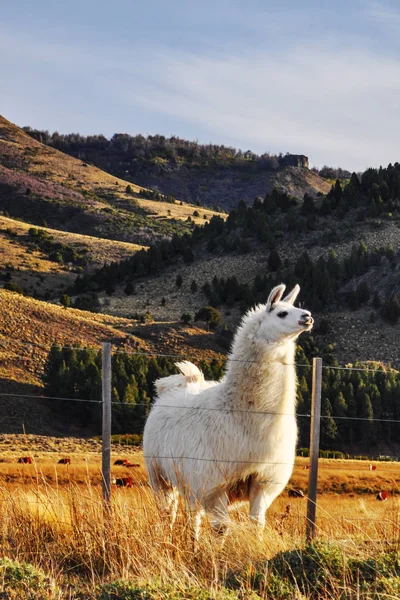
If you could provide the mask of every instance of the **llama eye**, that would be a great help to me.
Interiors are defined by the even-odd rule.
[[[286,311],[282,311],[278,313],[277,314],[278,317],[283,318],[287,316],[288,314],[288,312]]]

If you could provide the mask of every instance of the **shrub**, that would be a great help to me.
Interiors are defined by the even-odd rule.
[[[100,303],[98,295],[94,292],[88,292],[88,293],[77,296],[73,304],[74,308],[94,312],[98,312],[100,309]]]
[[[130,295],[134,292],[134,286],[132,282],[133,281],[129,281],[126,285],[124,289],[124,293],[129,296]]]
[[[4,285],[4,289],[8,290],[9,291],[23,295],[24,294],[23,290],[19,285],[14,282],[6,282]]]
[[[70,307],[71,305],[71,301],[70,297],[66,294],[62,294],[60,297],[60,302],[61,304],[65,309]]]
[[[220,323],[222,318],[220,312],[215,308],[211,306],[205,306],[196,313],[194,321],[200,320],[206,322],[210,328],[215,329]]]
[[[17,562],[6,557],[0,559],[1,598],[18,598],[18,600],[48,600],[56,597],[56,592],[54,584],[49,578],[45,576],[44,572],[30,564],[25,562]],[[55,591],[54,595],[51,590]]]
[[[394,293],[388,301],[384,305],[382,309],[382,316],[392,325],[396,324],[400,317],[400,303],[398,299],[397,294]]]
[[[235,592],[224,588],[214,591],[210,595],[210,590],[198,587],[190,587],[185,589],[169,585],[152,584],[142,585],[134,583],[121,581],[114,581],[116,582],[100,586],[100,595],[97,596],[96,600],[212,600],[237,600],[238,596]],[[246,600],[256,600],[259,596],[251,592],[246,595]]]

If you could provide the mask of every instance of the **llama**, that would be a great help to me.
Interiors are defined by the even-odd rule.
[[[196,366],[187,361],[176,364],[182,373],[156,381],[157,399],[149,415],[144,431],[143,447],[149,481],[158,498],[172,513],[172,524],[176,515],[179,493],[184,497],[192,522],[194,537],[198,540],[201,517],[204,512],[210,513],[213,527],[218,531],[224,531],[229,522],[228,504],[238,500],[247,500],[250,504],[250,517],[264,527],[266,510],[287,484],[293,469],[297,436],[297,428],[295,416],[296,376],[294,361],[296,339],[302,332],[311,330],[313,323],[310,311],[292,306],[300,290],[298,284],[282,301],[285,285],[281,284],[271,291],[266,305],[259,305],[246,313],[235,335],[223,379],[219,382],[205,381],[203,375]]]

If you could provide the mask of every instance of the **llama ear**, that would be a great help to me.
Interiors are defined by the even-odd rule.
[[[283,283],[273,288],[268,298],[266,309],[268,311],[272,310],[277,302],[280,300],[284,292],[286,287]]]
[[[300,287],[297,283],[292,290],[292,291],[287,294],[283,301],[292,305],[293,305],[300,291]]]

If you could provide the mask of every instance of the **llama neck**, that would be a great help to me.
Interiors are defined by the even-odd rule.
[[[226,380],[227,397],[230,404],[237,408],[248,410],[269,410],[279,413],[291,414],[295,412],[296,376],[294,363],[295,345],[291,340],[287,342],[268,346],[268,349],[254,348],[252,352],[247,352],[241,356],[235,352],[230,356],[226,373]]]

